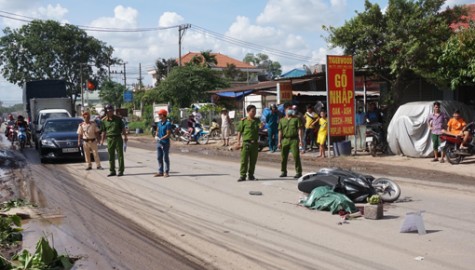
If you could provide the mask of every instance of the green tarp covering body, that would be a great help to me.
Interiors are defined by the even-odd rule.
[[[341,210],[351,213],[357,212],[358,210],[355,205],[348,197],[343,194],[333,191],[330,186],[323,186],[313,189],[307,198],[299,203],[309,208],[325,211],[329,211],[333,214],[337,213]]]

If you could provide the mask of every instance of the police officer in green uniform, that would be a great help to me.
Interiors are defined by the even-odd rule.
[[[278,128],[279,132],[279,142],[278,146],[281,150],[281,155],[282,159],[281,164],[281,173],[280,177],[287,177],[287,163],[288,159],[289,151],[292,152],[293,157],[295,161],[295,166],[296,174],[293,178],[298,178],[302,176],[302,167],[300,157],[299,146],[302,146],[302,128],[303,128],[301,120],[295,116],[296,112],[292,107],[286,108],[286,116],[280,120]]]
[[[257,160],[258,154],[258,133],[260,126],[260,120],[257,118],[255,118],[256,112],[256,107],[253,105],[248,105],[246,109],[247,117],[242,119],[239,124],[238,129],[237,142],[238,140],[238,147],[242,147],[241,150],[241,156],[240,177],[238,180],[238,182],[246,180],[246,175],[248,172],[248,180],[257,180],[254,176],[255,168]],[[241,137],[242,139],[242,145],[241,144]]]
[[[127,143],[127,135],[124,122],[120,116],[114,115],[114,109],[112,105],[107,105],[105,108],[106,112],[106,116],[102,117],[102,127],[101,125],[102,139],[101,144],[103,144],[107,135],[107,146],[109,157],[110,173],[106,176],[123,176],[125,167],[124,162],[124,154],[123,150],[124,142]],[[116,151],[118,156],[118,174],[116,174],[115,165],[115,155]],[[122,140],[122,134],[125,137]]]

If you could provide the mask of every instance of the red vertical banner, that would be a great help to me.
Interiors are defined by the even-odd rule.
[[[354,77],[354,73],[353,56],[333,56],[327,55],[327,91],[328,113],[329,127],[330,136],[340,136],[355,135],[355,100]]]
[[[291,102],[293,93],[292,86],[291,82],[279,82],[280,92],[280,103]]]

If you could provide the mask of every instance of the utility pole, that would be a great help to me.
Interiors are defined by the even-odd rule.
[[[178,39],[179,47],[179,66],[182,66],[181,55],[181,47],[182,39],[186,29],[187,29],[191,27],[191,24],[183,24],[178,26],[180,27],[178,28],[179,32],[179,41]]]
[[[81,95],[81,110],[84,110],[84,93],[83,84],[82,67],[82,63],[80,63],[80,79]]]
[[[141,90],[142,88],[142,74],[141,63],[139,63],[139,76],[138,80],[139,82],[139,86],[138,90]]]
[[[123,63],[124,71],[124,76],[123,81],[124,79],[124,84],[125,88],[127,88],[126,79],[126,62]]]

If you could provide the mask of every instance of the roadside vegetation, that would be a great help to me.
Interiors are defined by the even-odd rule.
[[[16,207],[29,206],[30,204],[22,200],[12,200],[0,204],[0,270],[18,270],[22,269],[27,270],[67,270],[72,268],[74,263],[79,258],[70,257],[67,255],[59,255],[57,251],[52,247],[47,239],[43,237],[37,242],[35,252],[31,253],[25,249],[21,251],[22,242],[23,238],[22,233],[22,218],[18,215],[8,215],[3,213]]]

